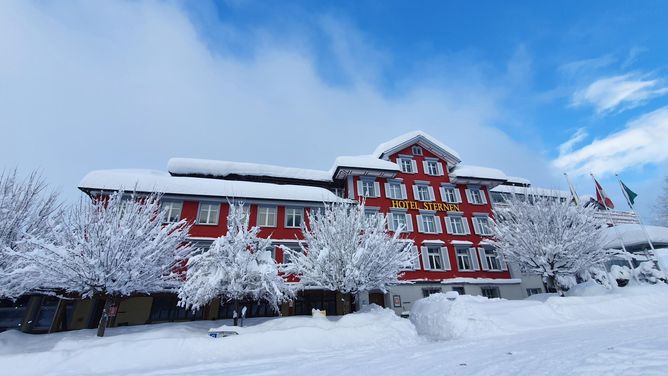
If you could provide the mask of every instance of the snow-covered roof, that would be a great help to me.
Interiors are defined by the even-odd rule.
[[[434,153],[442,157],[452,164],[458,164],[461,160],[458,153],[453,149],[449,147],[430,135],[420,130],[410,132],[397,137],[381,144],[374,150],[373,157],[380,158],[384,155],[389,154],[393,151],[402,149],[412,144],[417,143]]]
[[[524,178],[513,176],[507,176],[507,183],[520,184],[529,186],[531,184],[530,180]]]
[[[96,170],[86,175],[79,184],[79,188],[83,190],[135,190],[139,192],[159,192],[168,194],[204,196],[235,198],[245,198],[313,202],[334,202],[343,200],[324,188],[295,185],[283,185],[267,183],[213,179],[190,177],[172,176],[165,172],[149,170]]]
[[[494,168],[466,165],[457,165],[454,169],[450,174],[451,177],[472,178],[484,180],[491,180],[506,181],[507,177],[502,171]]]
[[[347,167],[367,169],[371,169],[395,171],[400,171],[400,167],[396,163],[378,158],[372,155],[363,155],[359,156],[343,156],[337,157],[333,166],[330,172],[333,173],[338,167]]]
[[[509,278],[505,279],[499,278],[478,278],[458,277],[453,278],[445,279],[440,282],[443,284],[521,284],[521,279],[517,278]]]
[[[218,177],[225,177],[231,175],[254,176],[262,176],[280,178],[323,181],[331,181],[332,177],[331,172],[327,171],[295,168],[262,164],[237,162],[188,158],[171,158],[168,162],[168,171],[174,175],[196,175]]]
[[[647,238],[640,224],[623,224],[612,227],[604,228],[603,243],[605,248],[621,248],[619,237],[621,237],[626,247],[630,247],[644,244],[648,244]],[[652,241],[656,245],[663,245],[668,244],[668,227],[646,225],[645,227]]]
[[[525,195],[530,194],[539,196],[544,197],[551,197],[570,198],[570,192],[561,190],[541,188],[527,187],[512,186],[504,185],[500,185],[491,189],[492,192],[496,192],[512,194],[520,194]]]

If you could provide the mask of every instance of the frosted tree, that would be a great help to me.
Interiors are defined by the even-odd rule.
[[[657,201],[656,214],[658,225],[668,227],[668,177],[666,177],[664,183],[663,192]]]
[[[20,259],[16,256],[30,248],[25,239],[34,238],[48,240],[52,239],[54,226],[53,217],[61,210],[56,193],[48,191],[43,178],[37,172],[33,172],[26,178],[22,180],[18,178],[16,169],[13,171],[5,171],[0,174],[0,298],[15,298],[28,292],[35,287],[33,278],[21,278],[27,272],[19,265]]]
[[[283,251],[288,253],[290,261],[284,268],[285,273],[298,275],[302,286],[315,286],[329,290],[353,294],[374,289],[386,291],[389,284],[397,283],[401,270],[411,266],[416,256],[410,250],[411,244],[400,238],[400,230],[392,233],[387,230],[386,216],[382,215],[366,215],[364,204],[354,205],[344,203],[326,204],[324,209],[310,214],[308,226],[302,226],[302,232],[306,246],[302,245],[300,252],[285,247]]]
[[[562,295],[562,285],[559,281],[570,280],[572,276],[591,267],[598,266],[611,257],[611,253],[601,248],[601,230],[603,223],[594,216],[594,208],[574,205],[554,199],[542,198],[527,192],[531,199],[522,199],[513,196],[503,205],[499,205],[494,211],[496,222],[494,227],[495,237],[494,243],[498,250],[508,261],[518,263],[522,270],[542,275],[547,290],[554,289]]]
[[[182,282],[182,264],[193,248],[187,241],[190,224],[185,221],[163,224],[160,203],[161,196],[156,194],[141,197],[134,193],[127,195],[123,192],[117,192],[104,197],[92,200],[85,200],[61,218],[62,228],[56,232],[52,242],[34,237],[30,242],[32,249],[21,254],[24,268],[30,275],[36,277],[39,288],[68,293],[78,293],[82,298],[97,297],[106,299],[98,330],[98,336],[103,336],[109,319],[112,307],[116,305],[120,297],[141,293],[147,294],[175,289]]]
[[[278,271],[277,265],[268,250],[272,247],[271,239],[258,237],[259,227],[248,228],[248,218],[241,204],[230,204],[230,213],[227,220],[227,231],[225,235],[216,239],[208,249],[188,259],[186,280],[179,290],[180,305],[189,308],[198,309],[212,300],[219,297],[235,303],[235,312],[239,313],[238,302],[245,299],[267,301],[277,312],[279,304],[293,297],[292,291]],[[236,314],[234,324],[237,325]]]

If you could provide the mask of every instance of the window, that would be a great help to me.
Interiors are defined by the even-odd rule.
[[[181,219],[181,215],[183,203],[180,201],[163,201],[161,206],[163,213],[163,223],[176,223]]]
[[[441,233],[442,231],[441,225],[438,217],[433,214],[423,214],[417,216],[418,224],[418,231],[424,233],[430,233],[432,234]]]
[[[300,228],[302,224],[303,220],[303,208],[293,208],[287,207],[285,211],[286,212],[285,217],[285,228]]]
[[[372,220],[376,218],[379,214],[379,211],[376,209],[366,209],[364,215],[365,213],[365,218],[368,220]]]
[[[387,198],[394,199],[406,199],[405,185],[398,182],[390,182],[385,184],[386,194]]]
[[[442,176],[443,174],[443,168],[441,163],[435,160],[426,160],[424,161],[423,162],[423,166],[424,170],[427,175],[438,176]]]
[[[490,225],[490,222],[489,217],[485,216],[475,216],[474,218],[473,216],[473,221],[475,233],[479,235],[492,235],[492,229]]]
[[[272,245],[265,248],[264,251],[269,253],[271,259],[273,260],[277,259],[274,257],[276,256],[275,251],[275,246]]]
[[[198,224],[209,225],[217,225],[218,223],[220,203],[214,203],[200,202],[199,209],[197,221]]]
[[[259,206],[258,208],[257,225],[260,227],[276,227],[277,209],[275,206]]]
[[[498,298],[500,297],[499,288],[497,287],[481,287],[481,290],[482,296],[492,299],[493,298]]]
[[[484,249],[484,257],[489,269],[492,270],[501,270],[501,264],[499,258],[496,253],[493,249]]]
[[[421,147],[419,146],[413,146],[412,149],[412,154],[415,155],[423,155],[423,151]]]
[[[478,205],[482,205],[487,203],[487,201],[484,193],[481,189],[477,188],[470,188],[466,190],[467,195],[467,199],[469,203]]]
[[[397,231],[399,228],[399,226],[402,226],[403,232],[412,232],[413,228],[411,215],[401,212],[391,212],[390,215],[389,225],[391,231]]]
[[[362,183],[362,196],[367,197],[375,197],[376,195],[374,182],[372,181],[367,181],[363,180]]]
[[[407,173],[417,173],[416,164],[414,160],[410,158],[398,158],[398,163],[402,172]]]
[[[423,297],[428,297],[433,294],[440,293],[442,292],[442,290],[439,286],[439,288],[424,288],[422,289]]]
[[[458,248],[456,251],[458,269],[461,271],[469,271],[473,270],[473,266],[471,257],[470,253],[468,249]]]
[[[443,186],[439,189],[441,189],[441,197],[444,202],[449,203],[461,203],[461,197],[459,191],[456,187],[452,186]]]
[[[530,296],[543,293],[541,288],[527,288],[526,291],[527,291],[527,295]]]
[[[440,270],[444,269],[442,260],[441,255],[441,247],[427,247],[428,260],[429,264],[429,269],[434,270]]]
[[[415,185],[413,186],[415,199],[418,201],[433,201],[434,199],[433,188],[430,186],[422,184],[418,184],[420,185]]]
[[[288,252],[284,249],[283,250],[283,264],[288,264],[292,262],[289,252]],[[298,245],[294,245],[296,246],[288,246],[290,247],[283,246],[283,248],[284,248],[288,248],[296,253],[301,253],[302,251],[300,246]]]
[[[466,235],[470,233],[467,221],[460,215],[449,215],[445,218],[446,222],[446,229],[449,234],[458,235]]]
[[[465,295],[465,288],[462,286],[454,286],[453,288],[452,286],[452,291],[454,291],[458,292],[459,295]]]

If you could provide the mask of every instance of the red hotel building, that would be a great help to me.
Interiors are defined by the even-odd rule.
[[[519,279],[513,278],[507,266],[485,239],[490,233],[489,221],[492,211],[490,189],[508,180],[504,173],[496,169],[461,165],[457,152],[423,132],[415,131],[381,144],[370,156],[338,157],[329,172],[244,163],[177,158],[169,160],[168,172],[129,170],[92,171],[81,182],[79,188],[91,196],[121,189],[164,193],[164,205],[168,211],[167,220],[174,221],[185,218],[194,222],[190,239],[205,247],[224,233],[229,202],[242,202],[248,207],[250,226],[262,226],[261,235],[273,238],[274,244],[298,247],[301,235],[299,229],[309,210],[340,199],[366,200],[366,209],[371,213],[387,214],[391,230],[402,224],[406,230],[402,237],[414,243],[413,250],[418,256],[412,268],[401,276],[403,283],[392,287],[387,295],[375,290],[358,298],[358,304],[374,303],[393,308],[399,313],[410,310],[411,302],[435,292],[455,290],[461,293],[514,299],[526,297]],[[293,304],[282,306],[283,314],[308,314],[313,307],[336,313],[342,311],[339,293],[307,289]],[[162,311],[172,309],[174,297],[153,297],[148,315],[148,322],[161,321],[160,317],[176,314]],[[251,303],[250,316],[273,314],[263,304]],[[223,305],[220,310],[210,310],[208,318],[229,317],[230,311]],[[278,263],[289,262],[277,246],[272,251]]]

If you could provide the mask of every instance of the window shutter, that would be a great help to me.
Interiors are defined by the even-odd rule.
[[[423,169],[424,173],[428,175],[429,175],[428,162],[425,160],[422,161]]]
[[[444,269],[445,270],[451,270],[451,266],[449,257],[447,247],[441,247],[441,257],[443,261]]]
[[[394,198],[396,197],[392,197],[390,193],[390,184],[388,183],[384,183],[385,195],[388,198]]]
[[[364,196],[363,194],[362,185],[362,181],[361,179],[357,181],[357,184],[358,196]]]
[[[375,197],[381,197],[380,190],[380,183],[376,181],[374,181],[374,185]]]
[[[417,185],[414,185],[412,186],[413,190],[413,196],[414,200],[418,201],[419,199]]]
[[[434,220],[436,232],[437,234],[441,234],[443,232],[442,229],[441,220],[439,216],[438,215],[434,215]]]
[[[453,234],[452,224],[451,223],[450,218],[446,216],[444,219],[446,226],[446,230],[448,234]]]
[[[420,262],[419,258],[418,247],[414,245],[412,246],[411,247],[411,253],[413,254],[412,267],[415,270],[420,270]]]
[[[489,270],[489,266],[487,260],[487,259],[485,256],[485,249],[483,248],[477,248],[478,254],[479,255],[482,266],[482,270],[484,271],[488,271]]]
[[[435,195],[434,190],[432,186],[428,186],[428,190],[430,198],[430,201],[435,201]]]
[[[447,196],[446,196],[444,187],[440,186],[439,189],[440,198],[442,202],[447,202]]]
[[[454,192],[455,190],[456,202],[458,203],[462,203],[462,200],[460,191],[458,187],[455,187]]]
[[[424,233],[424,230],[422,220],[422,216],[420,215],[416,215],[416,219],[418,227],[418,232],[423,233]]]
[[[437,162],[438,175],[441,176],[445,175],[444,174],[443,166],[441,162]]]
[[[424,270],[431,270],[428,257],[427,247],[420,247],[421,255],[422,253],[422,258],[423,266]]]
[[[413,226],[412,216],[409,214],[405,214],[406,218],[406,231],[408,232],[412,232],[414,231]]]
[[[400,184],[401,190],[402,199],[407,199],[406,185],[404,184]]]
[[[470,256],[472,263],[472,270],[477,271],[475,270],[480,270],[478,259],[476,253],[476,248],[472,248],[474,247],[468,249],[468,252]]]
[[[413,173],[417,173],[417,164],[415,160],[413,159],[411,159],[411,160],[412,165]]]
[[[481,188],[480,190],[480,194],[482,199],[482,203],[485,204],[487,204],[487,200],[486,195],[484,189]]]
[[[469,203],[473,203],[472,196],[471,198],[471,193],[469,189],[465,189],[466,196],[467,198],[467,202]]]
[[[464,228],[464,234],[470,234],[470,230],[468,221],[467,217],[462,216],[462,221]]]
[[[475,234],[481,235],[482,233],[478,218],[477,217],[473,217],[472,219],[474,227]]]
[[[501,270],[504,271],[508,271],[508,266],[503,256],[498,251],[495,251],[495,252],[499,260],[499,262],[501,266]]]

